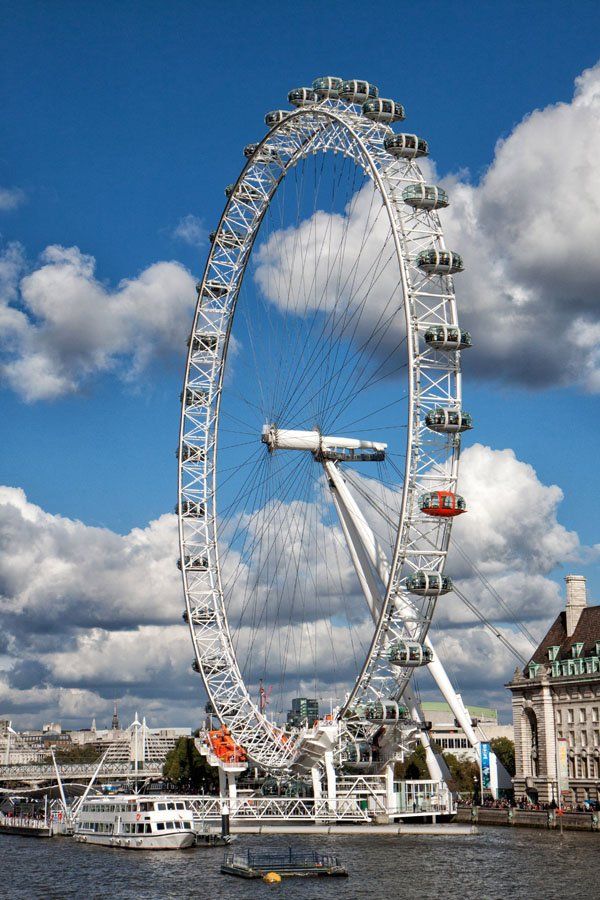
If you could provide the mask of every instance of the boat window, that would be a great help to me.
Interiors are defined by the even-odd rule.
[[[181,821],[176,821],[175,823],[175,827],[178,829],[180,829],[182,828],[182,824]]]
[[[144,833],[144,829],[145,827],[143,823],[138,823],[136,827],[137,834]]]
[[[147,823],[145,826],[145,833],[151,833],[151,824]]]
[[[191,829],[192,826],[191,822],[187,822],[187,821],[183,823],[183,827],[186,829]]]
[[[170,810],[174,810],[176,808],[174,803],[171,802],[166,804],[166,808]]]
[[[179,809],[185,809],[185,804],[182,802],[177,802],[176,804],[176,808]]]
[[[158,803],[157,805],[157,809],[160,810],[165,810],[166,808],[166,804],[164,803]]]
[[[157,830],[159,830],[163,831],[165,828],[165,823],[161,822],[158,822],[156,828],[157,826]]]

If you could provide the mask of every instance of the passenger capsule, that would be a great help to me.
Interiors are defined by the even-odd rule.
[[[238,201],[245,202],[252,202],[263,199],[264,196],[262,192],[255,186],[242,181],[237,186],[234,184],[228,185],[225,189],[225,194],[228,199],[230,199],[234,196]]]
[[[347,102],[362,105],[368,100],[378,98],[378,88],[366,81],[360,80],[349,80],[344,81],[339,91],[339,97]]]
[[[435,517],[454,517],[462,514],[466,512],[466,503],[463,497],[450,491],[439,490],[425,493],[419,499],[419,507],[423,513]]]
[[[416,261],[418,267],[428,274],[443,275],[455,274],[460,272],[464,269],[462,257],[454,251],[429,249],[422,251],[418,254]]]
[[[415,209],[432,210],[444,208],[449,205],[449,201],[448,196],[445,190],[437,186],[424,184],[420,182],[408,186],[402,191],[402,196],[405,203]]]
[[[367,100],[362,106],[362,112],[364,116],[375,122],[390,123],[401,121],[405,118],[405,111],[402,105],[392,100],[379,98]]]
[[[339,95],[339,92],[343,84],[343,79],[333,76],[319,77],[313,81],[312,87],[319,99],[323,99],[327,98],[332,99],[337,99]]]
[[[293,106],[302,107],[313,104],[319,100],[316,92],[311,88],[303,87],[301,88],[294,89],[288,93],[288,100]]]
[[[185,623],[189,623],[189,616],[188,611],[187,609],[183,611],[182,618]]]
[[[179,514],[183,517],[196,518],[204,517],[206,512],[204,503],[196,501],[185,500],[175,506],[175,513]]]
[[[470,333],[453,326],[443,325],[436,325],[428,328],[424,336],[425,343],[430,346],[436,349],[447,350],[463,350],[472,347],[472,338]]]
[[[183,402],[185,397],[185,405],[190,408],[203,407],[207,405],[208,401],[208,392],[202,389],[188,387],[185,392],[180,395],[180,401]]]
[[[406,583],[407,590],[411,593],[422,596],[436,596],[445,594],[454,589],[450,578],[442,575],[438,572],[421,570],[408,577]]]
[[[348,767],[355,768],[366,768],[372,764],[377,755],[372,746],[366,741],[358,741],[354,742],[349,742],[344,748],[342,754],[343,761]]]
[[[181,462],[202,462],[205,458],[205,452],[204,447],[183,443],[181,449],[181,453],[177,452],[177,457],[181,456]]]
[[[460,433],[473,428],[473,422],[472,417],[469,413],[456,409],[449,409],[440,407],[428,412],[425,417],[425,424],[431,430],[438,433],[446,433],[451,434]]]
[[[212,280],[206,282],[202,291],[202,298],[205,299],[211,300],[215,298],[220,298],[227,294],[229,289],[227,285],[217,281]]]
[[[214,334],[196,334],[193,336],[191,349],[193,354],[203,352],[215,352],[218,347],[218,336]]]
[[[200,673],[201,671],[200,665],[196,659],[194,659],[191,665],[192,670],[196,673]]]
[[[385,701],[367,703],[364,710],[364,714],[366,719],[372,722],[383,724],[391,722],[396,722],[408,716],[408,709],[394,701]]]
[[[243,152],[245,157],[248,158],[252,157],[256,151],[259,145],[258,143],[250,143],[244,147]]]
[[[394,134],[387,136],[384,140],[384,147],[387,152],[394,157],[411,159],[423,157],[428,155],[429,149],[427,141],[419,138],[415,135],[409,134]]]
[[[187,554],[183,559],[183,567],[181,558],[177,560],[177,566],[181,571],[182,568],[197,571],[206,571],[208,568],[208,559],[205,557],[193,557]]]
[[[212,658],[206,658],[203,662],[203,669],[208,674],[214,674],[225,671],[228,667],[228,663],[220,658],[214,657]]]
[[[278,125],[290,116],[292,112],[285,110],[275,110],[267,113],[265,117],[265,122],[267,126],[272,127]]]
[[[391,664],[403,667],[416,667],[428,664],[433,658],[433,653],[431,649],[424,644],[414,641],[406,641],[400,640],[393,643],[390,647],[388,655],[388,659]]]
[[[221,247],[230,249],[231,248],[237,248],[242,246],[246,237],[243,233],[230,230],[224,230],[220,232],[210,232],[209,239],[212,244],[216,243]]]

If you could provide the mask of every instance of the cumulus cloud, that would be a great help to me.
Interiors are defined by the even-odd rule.
[[[25,192],[18,188],[10,188],[0,187],[0,211],[4,212],[14,210],[24,203],[25,199]]]
[[[0,487],[0,625],[4,657],[0,674],[0,716],[18,713],[28,721],[41,716],[76,720],[100,713],[109,699],[125,695],[130,709],[136,704],[166,721],[195,722],[203,698],[200,681],[190,670],[192,654],[188,631],[181,621],[182,591],[174,560],[177,554],[176,517],[168,515],[123,535],[43,511],[16,488]],[[254,695],[261,677],[274,686],[273,709],[285,709],[291,692],[301,691],[344,699],[371,635],[370,620],[334,519],[323,518],[314,534],[321,547],[297,546],[303,521],[313,526],[324,509],[316,502],[291,500],[269,521],[272,564],[266,565],[265,551],[242,552],[238,541],[225,556],[223,575],[240,661]],[[460,489],[468,501],[469,513],[457,520],[447,569],[459,587],[491,621],[510,627],[510,617],[481,583],[459,547],[477,566],[521,620],[539,637],[564,603],[561,589],[553,577],[561,566],[575,567],[582,549],[576,534],[564,528],[558,518],[562,493],[557,486],[543,484],[532,467],[516,458],[513,450],[496,450],[477,444],[464,452]],[[469,700],[503,700],[499,686],[510,676],[516,662],[451,593],[439,600],[433,635],[442,657]],[[265,514],[241,522],[252,537],[267,537]],[[529,647],[520,634],[510,632],[513,643],[526,657]]]
[[[462,325],[473,332],[475,345],[465,360],[469,369],[486,377],[534,387],[577,384],[591,391],[600,391],[600,300],[598,296],[600,265],[597,249],[600,237],[600,63],[577,78],[572,102],[557,103],[531,113],[497,144],[491,164],[479,182],[472,184],[464,174],[440,178],[450,195],[450,207],[440,214],[448,246],[463,253],[466,269],[455,281]],[[265,296],[282,307],[292,300],[301,309],[330,311],[337,302],[356,311],[351,324],[359,323],[358,338],[369,330],[398,291],[395,267],[385,259],[386,221],[370,203],[371,188],[364,186],[348,204],[343,214],[319,211],[296,226],[275,232],[258,251],[256,279]],[[402,320],[398,316],[386,337],[387,346],[402,335]],[[422,167],[428,180],[440,180],[434,164],[426,160]],[[369,260],[380,259],[377,277],[370,283]]]
[[[443,180],[450,193],[451,207],[442,215],[448,243],[464,253],[466,270],[456,281],[462,319],[474,333],[476,347],[469,362],[484,375],[534,386],[580,384],[593,391],[600,391],[600,362],[597,339],[600,333],[600,261],[597,251],[600,237],[600,63],[577,78],[571,103],[558,103],[530,113],[496,148],[493,161],[478,185],[458,177]]]
[[[178,239],[194,247],[202,247],[206,242],[208,235],[202,219],[192,214],[189,214],[181,218],[171,233],[173,238]]]
[[[175,262],[161,262],[151,265],[135,278],[125,279],[112,290],[96,278],[94,258],[75,247],[49,246],[43,253],[38,267],[27,273],[22,247],[11,243],[0,257],[0,325],[4,325],[0,342],[0,370],[6,383],[28,402],[51,399],[79,391],[92,376],[112,371],[133,383],[153,359],[165,359],[182,348],[189,330],[191,312],[195,301],[194,278],[184,267]]]

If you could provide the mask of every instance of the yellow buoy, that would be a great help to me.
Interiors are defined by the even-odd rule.
[[[280,883],[282,879],[278,873],[274,872],[267,872],[263,877],[263,882],[270,884]]]

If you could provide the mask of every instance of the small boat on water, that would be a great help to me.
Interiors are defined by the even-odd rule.
[[[185,801],[171,796],[115,795],[110,797],[89,797],[79,808],[74,825],[74,837],[79,842],[102,845],[115,848],[138,850],[165,850],[191,847],[195,843],[196,835],[194,828],[193,812]]]
[[[226,850],[221,868],[221,873],[246,878],[260,878],[267,879],[274,874],[279,881],[281,877],[332,876],[348,876],[348,872],[337,856],[313,851],[296,850],[291,847],[287,850],[254,850],[240,851]]]

